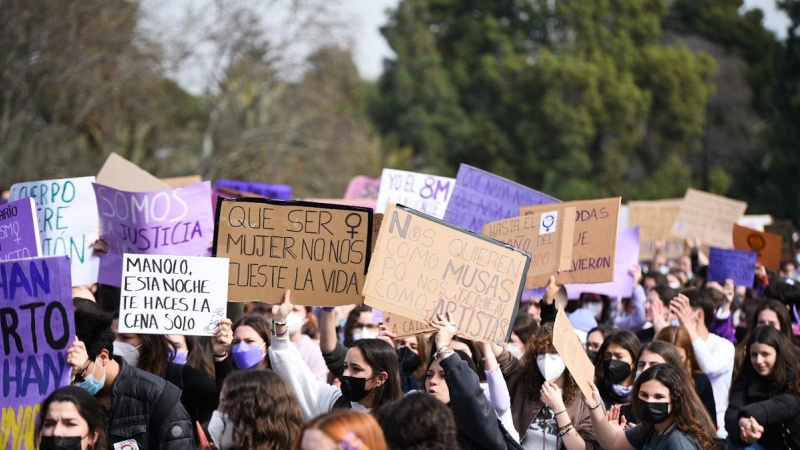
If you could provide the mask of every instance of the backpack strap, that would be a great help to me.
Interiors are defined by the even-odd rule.
[[[182,391],[175,385],[167,381],[157,402],[153,413],[149,421],[148,434],[149,432],[148,447],[149,450],[158,450],[158,433],[170,412],[180,401]]]

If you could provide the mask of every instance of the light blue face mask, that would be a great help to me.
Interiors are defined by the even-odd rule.
[[[679,319],[672,319],[671,324],[671,326],[678,327],[682,326]]]
[[[103,366],[103,374],[101,379],[97,380],[93,378],[93,373],[86,377],[84,381],[76,385],[84,389],[93,396],[100,392],[104,386],[106,377],[105,366]],[[97,364],[95,360],[95,369]]]

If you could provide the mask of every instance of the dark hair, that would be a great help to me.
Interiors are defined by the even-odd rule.
[[[112,315],[101,310],[96,304],[86,301],[92,306],[84,304],[76,305],[75,314],[75,332],[77,339],[83,342],[86,348],[89,360],[95,360],[104,349],[108,351],[109,358],[113,358],[113,343],[115,339],[115,334],[111,328],[112,322]]]
[[[83,388],[76,386],[68,386],[59,389],[52,393],[42,402],[39,417],[37,428],[37,436],[41,436],[48,409],[55,402],[67,402],[73,404],[82,418],[87,422],[90,436],[97,433],[97,439],[94,445],[90,447],[93,450],[106,450],[110,448],[110,442],[106,433],[106,412],[97,400]]]
[[[643,275],[642,280],[642,286],[647,278],[651,278],[655,280],[656,284],[656,288],[660,286],[667,286],[668,288],[668,283],[665,275],[657,271],[652,271]]]
[[[599,323],[608,323],[612,320],[610,319],[611,307],[610,298],[605,295],[586,292],[581,293],[579,298],[579,302],[569,302],[580,305],[581,307],[584,306],[589,298],[594,298],[599,299],[603,307],[602,311],[601,316],[597,321]]]
[[[262,317],[257,315],[248,315],[242,317],[233,324],[232,331],[233,333],[239,326],[247,326],[251,328],[263,339],[266,344],[266,347],[269,348],[271,344],[271,336],[270,327],[266,320]],[[265,368],[269,368],[271,364],[269,357],[264,357],[263,361]],[[261,362],[256,368],[260,367]]]
[[[667,285],[657,285],[654,289],[664,306],[669,306],[672,299],[677,295],[677,291],[673,289]]]
[[[521,362],[520,379],[522,384],[525,388],[527,394],[539,398],[541,388],[545,380],[540,373],[537,362],[537,356],[541,354],[549,353],[554,351],[553,342],[553,323],[547,323],[538,329],[536,333],[526,346],[525,353]],[[565,404],[568,404],[578,396],[579,389],[569,370],[565,368],[564,375],[563,400]]]
[[[385,383],[372,389],[376,391],[373,401],[373,408],[378,407],[384,404],[398,399],[403,396],[400,378],[400,372],[397,355],[396,351],[393,346],[381,339],[362,339],[355,342],[349,351],[357,348],[366,362],[376,375],[381,372],[386,372],[388,376]]]
[[[287,382],[277,374],[269,370],[245,370],[234,372],[225,379],[222,391],[224,396],[221,408],[229,415],[234,428],[233,433],[234,446],[239,449],[283,449],[290,448],[292,444],[300,435],[303,419],[299,404],[296,396]]]
[[[165,379],[167,371],[167,366],[170,360],[174,358],[175,350],[175,345],[165,335],[155,334],[137,334],[141,342],[141,346],[138,350],[139,354],[138,362],[136,367],[140,369],[158,376]]]
[[[674,345],[664,341],[654,340],[643,347],[641,351],[634,362],[635,370],[638,369],[639,361],[645,351],[657,354],[663,358],[666,364],[671,364],[686,370]],[[694,385],[692,376],[688,376],[693,385]],[[692,375],[688,372],[687,370],[687,375]]]
[[[786,305],[776,300],[765,300],[767,301],[760,302],[751,315],[747,315],[748,329],[751,330],[755,330],[758,326],[758,316],[765,310],[769,310],[776,313],[781,328],[779,331],[787,337],[790,341],[793,340],[793,322]]]
[[[630,354],[632,363],[635,361],[641,350],[641,343],[636,335],[628,331],[618,331],[606,337],[602,345],[598,351],[594,361],[595,369],[595,382],[603,399],[611,399],[616,401],[615,396],[610,390],[610,386],[605,381],[605,368],[604,366],[605,354],[609,346],[614,345],[620,346]],[[632,375],[635,369],[632,365]]]
[[[664,385],[670,391],[671,405],[671,411],[670,415],[675,421],[675,427],[692,438],[704,449],[711,449],[719,447],[716,440],[716,428],[709,414],[696,393],[694,387],[689,381],[689,377],[685,370],[681,367],[670,364],[660,364],[649,368],[641,374],[635,383],[632,395],[632,409],[638,418],[642,418],[642,408],[644,401],[639,399],[639,392],[642,384],[654,380]],[[648,435],[655,429],[652,423],[641,423]]]
[[[781,332],[771,326],[762,325],[753,330],[746,342],[746,353],[739,372],[735,377],[735,381],[746,375],[751,376],[758,375],[752,365],[750,358],[751,346],[756,343],[771,346],[776,352],[776,359],[771,376],[770,390],[773,396],[788,390],[800,397],[800,350]]]
[[[466,355],[472,360],[472,365],[474,367],[481,383],[486,381],[485,364],[483,358],[483,353],[480,347],[475,345],[474,341],[458,336],[453,336],[452,340],[458,342],[465,344],[468,347],[470,355]],[[436,353],[435,344],[436,333],[433,333],[428,340],[431,356]]]
[[[699,289],[696,288],[682,289],[678,292],[688,298],[692,309],[696,309],[698,308],[702,310],[704,314],[704,323],[707,329],[710,329],[714,319],[716,309],[712,300],[706,293]]]
[[[709,287],[707,287],[702,289],[705,295],[709,297],[713,305],[715,310],[717,309],[727,301],[725,294],[718,289]]]
[[[539,327],[538,322],[533,319],[529,314],[518,314],[513,326],[513,333],[517,335],[522,343],[525,344],[531,339]]]
[[[471,370],[477,375],[477,369],[474,363],[469,355],[464,352],[460,350],[455,350],[454,352],[462,361],[466,362]],[[430,369],[430,367],[435,361],[435,352],[430,354],[426,367],[426,379],[427,377],[427,373]]]
[[[600,332],[604,339],[610,335],[617,331],[613,326],[609,325],[599,325],[589,330],[587,334],[587,339],[590,334],[596,332]]]
[[[184,335],[188,354],[187,359],[187,364],[197,369],[206,375],[212,380],[216,378],[214,368],[210,361],[207,353],[204,347],[200,337],[196,336]],[[209,338],[204,338],[207,342]]]
[[[343,345],[348,348],[353,346],[354,342],[353,337],[353,330],[362,312],[372,312],[371,306],[363,305],[358,305],[350,311],[345,323],[343,332],[344,338]]]
[[[380,424],[390,450],[444,450],[452,448],[457,441],[457,428],[453,414],[450,408],[432,396],[420,393],[408,395],[389,406],[381,415]]]

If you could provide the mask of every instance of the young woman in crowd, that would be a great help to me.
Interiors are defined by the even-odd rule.
[[[443,403],[432,396],[422,393],[412,393],[378,411],[379,421],[390,450],[449,450],[457,440],[457,429],[452,411]]]
[[[516,318],[507,350],[518,359],[521,359],[524,353],[527,343],[539,328],[539,323],[528,314],[518,314]]]
[[[632,408],[641,423],[633,428],[624,430],[608,421],[603,408],[604,401],[597,386],[592,384],[592,398],[588,400],[591,420],[599,442],[604,450],[711,450],[717,448],[716,432],[710,418],[690,384],[683,368],[670,364],[659,364],[645,370],[635,382],[632,397]]]
[[[167,337],[173,345],[175,349],[175,353],[169,359],[178,364],[188,364],[208,376],[210,380],[215,380],[214,368],[204,350],[201,339],[209,339],[196,336],[182,335],[167,335]]]
[[[421,388],[424,381],[426,367],[423,361],[427,361],[428,356],[426,339],[425,335],[421,334],[394,340],[394,344],[398,355],[398,362],[401,372],[401,388],[404,393],[413,390],[417,390]]]
[[[320,416],[310,421],[302,428],[300,436],[295,442],[292,450],[387,450],[387,445],[381,428],[376,420],[371,415],[358,411],[336,410]]]
[[[298,398],[304,418],[309,419],[329,411],[335,407],[351,408],[367,412],[384,404],[399,399],[402,395],[397,354],[393,346],[380,339],[363,339],[356,341],[346,354],[341,380],[341,388],[320,382],[303,362],[297,349],[288,339],[285,318],[292,311],[291,292],[287,290],[282,303],[275,311],[273,326],[274,338],[269,348],[269,355],[272,369],[288,381]]]
[[[743,363],[741,369],[735,378],[730,392],[729,405],[725,415],[725,426],[728,430],[729,449],[793,449],[800,448],[800,394],[800,352],[785,335],[771,326],[762,325],[751,332],[745,344],[747,357]]]
[[[737,346],[734,370],[734,374],[738,374],[738,372],[745,362],[749,357],[746,348],[746,344],[749,340],[749,335],[757,328],[763,325],[770,326],[776,329],[789,339],[792,343],[794,339],[791,315],[784,304],[776,300],[756,300],[757,304],[747,318],[748,333],[744,338]]]
[[[83,388],[76,386],[69,386],[58,389],[46,398],[41,405],[37,427],[38,445],[39,450],[110,450],[111,446],[106,433],[106,413],[98,401]]]
[[[320,349],[332,378],[340,378],[344,370],[344,361],[349,348],[358,340],[378,338],[380,331],[380,325],[374,323],[372,308],[366,305],[358,305],[349,312],[343,328],[343,342],[339,340],[338,334],[336,330],[336,314],[333,308],[322,308],[321,318],[319,326],[320,338]]]
[[[611,325],[600,325],[593,328],[587,333],[586,346],[587,354],[591,360],[594,360],[605,339],[616,331]]]
[[[298,439],[303,422],[298,402],[288,383],[275,373],[268,370],[243,370],[231,374],[225,381],[219,401],[219,408],[214,414],[208,426],[211,436],[219,450],[281,450],[289,448]]]
[[[633,333],[626,331],[619,331],[607,337],[603,343],[594,361],[595,369],[595,382],[598,387],[605,406],[608,410],[612,405],[623,406],[630,403],[632,396],[635,370],[634,361],[640,352],[641,348],[639,340]]]

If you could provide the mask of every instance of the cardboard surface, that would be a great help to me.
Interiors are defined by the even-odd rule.
[[[344,199],[322,198],[305,198],[301,200],[304,201],[318,203],[323,203],[368,208],[374,211],[376,208],[376,200],[370,199]]]
[[[738,225],[759,231],[765,231],[764,227],[773,224],[773,217],[770,215],[743,215],[737,222]]]
[[[580,294],[585,292],[606,295],[612,297],[631,297],[634,287],[634,277],[628,273],[630,268],[638,264],[639,252],[639,231],[638,227],[629,227],[620,230],[617,238],[614,280],[612,282],[592,284],[570,284],[566,286],[569,298],[574,299],[580,298]]]
[[[364,175],[360,175],[353,178],[349,183],[344,196],[345,199],[366,199],[377,200],[380,188],[381,178],[371,178]]]
[[[695,237],[701,240],[702,245],[728,249],[733,247],[732,232],[733,226],[747,210],[747,203],[689,188],[688,189],[675,222],[671,230],[674,235],[685,237]]]
[[[795,253],[796,253],[792,236],[794,231],[793,223],[789,220],[777,220],[771,225],[765,226],[765,231],[781,236],[782,240],[781,261],[795,261]]]
[[[201,175],[192,175],[188,176],[176,177],[164,178],[160,180],[173,188],[186,186],[188,185],[200,183],[203,181]]]
[[[711,247],[709,253],[709,262],[707,278],[708,281],[716,281],[723,285],[727,279],[732,279],[736,286],[752,287],[755,275],[755,268],[757,255],[755,252],[717,248]]]
[[[98,206],[95,199],[93,185],[94,177],[75,178],[19,183],[11,186],[11,201],[29,197],[35,199],[42,256],[69,256],[71,263],[71,280],[76,285],[87,285],[97,282],[100,259],[94,255],[90,246],[99,238]]]
[[[420,211],[440,219],[444,217],[445,212],[455,185],[455,179],[451,178],[426,174],[385,168],[382,172],[381,183],[375,211],[383,213],[388,203],[397,203]]]
[[[558,199],[491,173],[461,163],[456,180],[456,184],[447,207],[444,218],[448,222],[476,233],[480,233],[484,224],[518,216],[519,207],[523,206],[553,203],[559,203]]]
[[[421,321],[429,320],[437,314],[451,312],[459,334],[469,339],[500,343],[508,340],[518,308],[518,299],[522,292],[526,275],[530,264],[530,255],[494,240],[467,232],[435,218],[395,204],[390,204],[387,208],[364,289],[365,303],[382,311]]]
[[[587,398],[592,398],[592,393],[589,383],[594,381],[594,367],[567,316],[563,310],[559,308],[555,321],[553,331],[553,344],[558,353],[564,361],[567,368],[583,394]]]
[[[483,226],[482,234],[486,236],[530,253],[531,257],[531,265],[526,283],[526,288],[540,287],[536,284],[541,278],[556,274],[561,270],[570,270],[572,261],[573,239],[576,211],[574,207],[566,207],[562,214],[538,212],[531,214],[489,223]],[[545,217],[546,213],[551,216]]]
[[[678,216],[683,199],[667,199],[665,200],[643,201],[633,201],[628,203],[628,226],[638,226],[640,230],[640,261],[652,261],[655,255],[656,242],[660,239],[665,239],[664,247],[660,255],[667,259],[677,259],[684,254],[684,238],[679,236],[673,236],[671,231],[674,223]]]
[[[291,289],[293,304],[313,306],[333,306],[362,303],[362,290],[371,254],[372,214],[370,209],[306,202],[287,202],[263,199],[246,199],[230,200],[219,198],[216,214],[217,229],[214,241],[214,255],[230,258],[228,300],[238,302],[248,301],[279,302],[286,289]]]
[[[388,330],[398,338],[400,338],[437,331],[435,329],[420,321],[404,317],[397,314],[389,313],[384,313],[382,322],[387,326]]]
[[[112,152],[108,157],[97,176],[97,183],[114,188],[118,190],[133,192],[146,192],[162,190],[170,188],[170,185],[159,179],[116,153]]]
[[[217,329],[219,319],[226,317],[228,288],[224,275],[228,269],[228,258],[221,258],[124,254],[119,324],[119,333],[166,334],[175,334],[205,336],[213,336]]]
[[[215,186],[218,190],[226,188],[231,190],[256,194],[263,197],[279,200],[287,200],[291,199],[291,186],[283,184],[275,184],[225,179],[216,180]]]
[[[25,258],[42,257],[41,243],[35,202],[32,198],[28,197],[5,204],[0,206],[0,261],[4,261]]]
[[[556,274],[556,280],[558,284],[610,282],[614,280],[618,218],[621,197],[603,199],[576,201],[549,205],[527,206],[520,208],[520,215],[533,214],[540,214],[545,218],[550,214],[556,213],[560,215],[566,213],[566,208],[576,208],[574,225],[572,259],[569,269]],[[549,275],[529,277],[526,287],[533,288],[547,286]]]
[[[735,224],[733,231],[734,248],[738,250],[752,251],[757,253],[757,262],[770,269],[780,270],[782,244],[782,240],[781,236],[771,233],[758,231]]]

